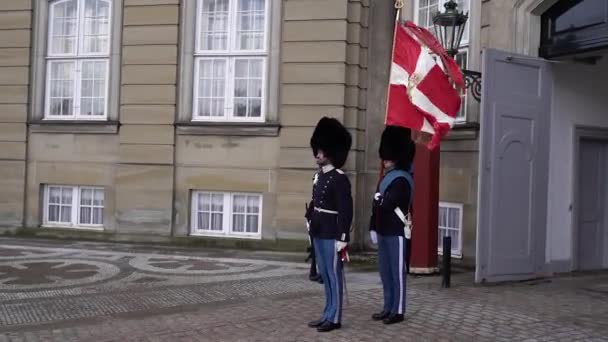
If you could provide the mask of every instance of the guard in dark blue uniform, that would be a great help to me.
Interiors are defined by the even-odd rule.
[[[325,117],[320,120],[311,138],[310,143],[319,169],[313,179],[312,200],[308,207],[306,217],[313,242],[317,265],[324,284],[326,303],[323,313],[320,319],[310,322],[308,326],[316,328],[321,332],[327,332],[341,327],[343,290],[343,265],[338,253],[347,246],[353,215],[353,205],[350,180],[340,168],[345,164],[352,141],[350,134],[338,120]]]
[[[384,296],[384,306],[382,311],[371,316],[375,320],[381,320],[386,324],[391,324],[403,321],[406,307],[406,255],[407,241],[410,237],[409,209],[413,195],[413,179],[410,171],[415,153],[415,144],[411,141],[410,129],[393,126],[387,126],[381,137],[379,153],[386,172],[374,197],[370,227],[370,237],[373,243],[378,245],[378,261]]]

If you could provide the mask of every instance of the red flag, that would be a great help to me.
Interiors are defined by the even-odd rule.
[[[404,24],[396,23],[393,53],[385,124],[406,127],[431,134],[432,138],[428,146],[432,149],[438,146],[440,139],[446,135],[453,125],[461,104],[460,92],[464,87],[463,75],[455,60],[449,56],[430,32],[410,22]]]

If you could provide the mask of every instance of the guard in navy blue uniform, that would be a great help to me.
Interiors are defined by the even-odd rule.
[[[344,165],[353,140],[349,133],[340,122],[335,119],[325,117],[320,120],[311,138],[310,143],[319,168],[313,179],[312,200],[308,206],[306,217],[313,242],[317,265],[324,284],[326,303],[323,313],[320,319],[310,322],[308,326],[316,328],[321,332],[325,332],[340,328],[341,324],[343,291],[343,265],[338,253],[347,246],[353,215],[353,205],[350,182],[348,178],[340,168]]]
[[[386,172],[374,197],[370,227],[370,237],[373,243],[378,245],[378,261],[384,296],[384,306],[382,311],[371,316],[375,320],[381,320],[386,324],[391,324],[403,321],[406,307],[406,255],[407,241],[410,237],[408,213],[413,193],[413,179],[410,171],[415,152],[415,144],[411,141],[410,129],[388,125],[382,135],[379,154],[385,168]]]

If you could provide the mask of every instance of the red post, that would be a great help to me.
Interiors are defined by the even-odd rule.
[[[431,151],[425,146],[417,145],[414,166],[414,174],[415,190],[413,208],[412,253],[411,252],[410,272],[417,274],[431,274],[438,272],[438,258],[437,254],[438,246],[438,218],[439,196],[439,170],[440,148],[438,147]]]

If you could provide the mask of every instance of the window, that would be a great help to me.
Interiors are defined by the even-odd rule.
[[[468,96],[466,94],[461,95],[461,107],[459,111],[456,116],[456,122],[466,122],[466,116],[468,100]],[[457,64],[463,69],[468,69],[468,49],[460,49],[459,53],[455,57]]]
[[[107,115],[107,99],[109,72],[110,40],[110,24],[111,2],[107,0],[62,0],[52,2],[49,11],[47,53],[47,73],[46,86],[45,117],[49,119],[105,119]]]
[[[445,11],[444,4],[450,0],[415,0],[415,7],[414,20],[418,25],[428,29],[432,32],[434,32],[433,17],[439,11]],[[457,9],[461,12],[468,13],[470,12],[470,0],[454,0],[458,5]],[[468,45],[469,36],[468,21],[467,21],[461,42],[461,46]]]
[[[192,235],[216,235],[259,238],[261,237],[261,212],[262,202],[261,195],[257,194],[224,193],[218,192],[206,192],[198,191],[193,193],[192,208]]]
[[[265,99],[266,89],[268,4],[268,0],[198,0],[194,68],[193,121],[252,121],[259,122],[265,119]]]
[[[451,255],[454,257],[462,257],[462,220],[463,204],[440,202],[439,207],[439,223],[438,246],[438,250],[440,254],[443,254],[443,236],[451,236]]]
[[[104,188],[92,187],[49,185],[45,187],[44,204],[44,225],[57,226],[91,228],[103,228],[104,204]]]
[[[415,13],[415,20],[416,24],[432,31],[433,33],[433,21],[432,19],[434,15],[439,9],[439,0],[419,0],[415,1],[416,8]]]

